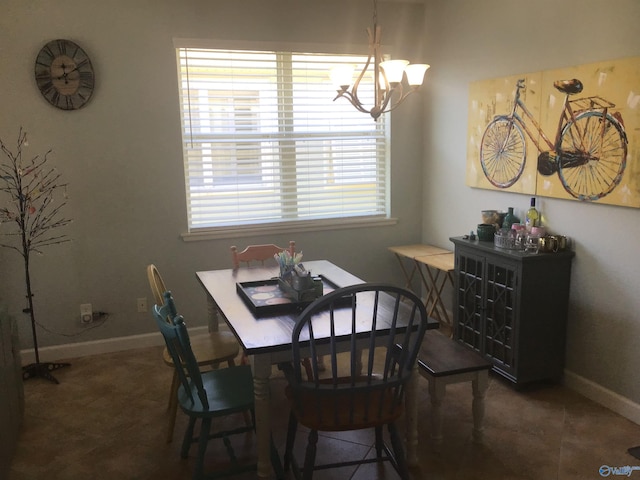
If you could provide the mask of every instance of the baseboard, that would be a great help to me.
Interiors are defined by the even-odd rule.
[[[41,362],[53,362],[92,355],[116,352],[132,349],[164,345],[164,340],[159,332],[152,333],[112,338],[101,340],[73,343],[39,348],[39,356]],[[21,350],[21,359],[23,365],[29,364],[35,362],[35,353],[34,349]],[[201,327],[193,327],[189,329],[190,335],[202,334],[207,332],[207,326]]]
[[[564,375],[564,385],[586,397],[637,424],[640,425],[640,404],[634,402],[610,390],[609,390],[594,382],[572,372],[565,370]]]

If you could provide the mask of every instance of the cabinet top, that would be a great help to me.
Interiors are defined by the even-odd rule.
[[[556,258],[571,258],[575,256],[575,252],[568,250],[551,253],[531,253],[520,250],[513,250],[496,247],[492,241],[488,241],[472,240],[461,237],[450,237],[450,239],[457,247],[460,246],[474,248],[483,252],[500,255],[504,257],[516,259],[523,261],[541,259],[550,260]]]

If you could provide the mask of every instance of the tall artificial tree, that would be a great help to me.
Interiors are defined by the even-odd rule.
[[[23,367],[23,378],[41,377],[59,383],[50,372],[70,364],[64,363],[41,362],[39,356],[32,286],[30,272],[31,253],[41,254],[43,248],[69,241],[66,235],[58,233],[58,229],[71,221],[62,217],[61,209],[66,205],[66,184],[61,182],[61,176],[56,169],[48,165],[50,150],[43,156],[36,155],[32,157],[24,156],[24,149],[28,147],[26,132],[20,127],[16,150],[12,151],[0,138],[0,146],[3,156],[0,166],[0,192],[4,193],[4,198],[0,198],[0,234],[4,237],[0,242],[0,246],[15,250],[23,257],[27,305],[22,311],[30,315],[35,362]]]

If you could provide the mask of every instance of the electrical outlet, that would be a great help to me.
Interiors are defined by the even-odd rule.
[[[137,311],[140,313],[144,313],[148,311],[147,308],[147,299],[146,297],[142,297],[137,299]]]
[[[93,315],[92,306],[89,302],[88,304],[81,304],[80,307],[80,313],[81,323],[86,324],[91,323],[93,320]]]

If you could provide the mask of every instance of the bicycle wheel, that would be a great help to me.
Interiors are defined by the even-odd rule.
[[[609,194],[620,182],[626,166],[627,148],[626,134],[622,125],[614,116],[597,111],[586,111],[576,117],[575,122],[569,122],[563,129],[561,137],[559,169],[558,170],[559,177],[566,191],[579,200],[588,201],[598,200]]]
[[[484,174],[491,184],[499,188],[507,188],[514,184],[520,177],[524,169],[526,154],[526,147],[524,135],[520,127],[508,116],[497,117],[488,124],[483,135],[480,150],[480,161]]]

